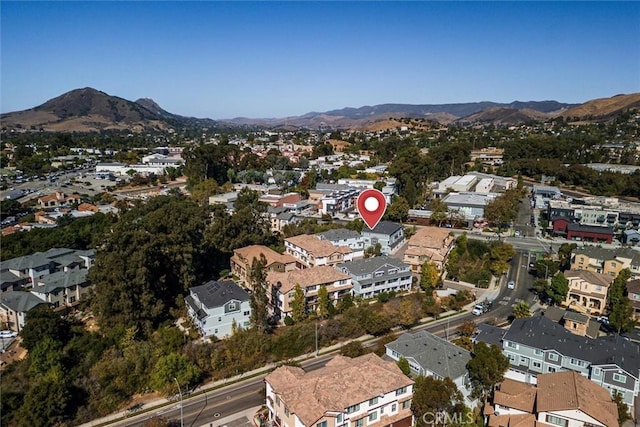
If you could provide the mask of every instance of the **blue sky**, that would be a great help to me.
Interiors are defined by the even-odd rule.
[[[237,117],[282,117],[310,112],[385,103],[435,104],[483,101],[507,102],[550,99],[573,103],[624,93],[640,92],[640,3],[632,2],[158,2],[0,2],[0,20],[0,112],[28,109],[70,90],[88,86],[125,99],[152,98],[163,108],[177,114],[218,119]]]

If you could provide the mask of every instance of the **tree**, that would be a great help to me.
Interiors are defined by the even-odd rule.
[[[368,258],[377,256],[381,256],[382,252],[381,251],[382,246],[380,243],[376,243],[374,246],[370,246],[366,249],[364,254],[365,258]]]
[[[363,347],[362,342],[356,340],[348,343],[344,345],[340,348],[340,354],[344,356],[353,358],[358,357],[364,354],[368,353],[368,350]]]
[[[57,313],[56,313],[48,306],[42,305],[34,308],[28,311],[26,317],[25,325],[21,333],[22,340],[22,344],[30,353],[42,341],[48,338],[57,343],[60,349],[67,342],[71,335],[70,326],[68,322]]]
[[[64,425],[67,420],[70,416],[69,412],[71,405],[71,394],[66,384],[60,379],[45,379],[32,385],[24,397],[23,405],[19,410],[17,416],[19,427],[46,427],[56,425]]]
[[[552,277],[551,282],[548,293],[548,296],[553,300],[555,304],[559,304],[565,300],[567,296],[569,288],[568,285],[568,281],[562,273],[558,273]]]
[[[397,363],[397,365],[400,369],[406,376],[410,376],[410,372],[411,372],[409,363],[407,359],[401,356]]]
[[[531,317],[531,313],[529,305],[524,301],[518,301],[513,308],[513,311],[514,317],[518,319]]]
[[[320,318],[324,318],[328,317],[331,312],[332,307],[332,303],[329,297],[327,289],[325,285],[321,285],[318,291],[318,311]]]
[[[426,292],[431,292],[436,286],[438,282],[439,274],[438,268],[433,261],[429,260],[424,263],[422,267],[420,279],[420,287]]]
[[[467,363],[467,367],[472,387],[472,396],[486,401],[491,391],[494,389],[495,385],[501,382],[505,373],[509,368],[509,359],[502,353],[502,349],[496,345],[490,346],[483,342],[479,342],[475,345],[471,360]]]
[[[268,329],[269,321],[267,286],[265,268],[266,262],[266,258],[262,253],[260,258],[253,258],[249,280],[253,290],[250,298],[251,314],[251,322],[254,327],[263,332]]]
[[[629,414],[629,409],[626,403],[624,402],[622,394],[615,390],[614,389],[613,397],[613,401],[616,403],[618,415],[618,422],[621,427],[627,420],[632,419],[630,412]]]
[[[304,291],[302,289],[299,284],[296,284],[294,291],[294,295],[293,299],[291,303],[291,316],[294,322],[298,323],[306,318],[306,303]]]
[[[400,196],[393,197],[392,203],[388,206],[383,219],[389,221],[400,222],[405,222],[408,218],[408,212],[410,207],[407,201],[404,197]]]
[[[150,385],[154,390],[161,392],[166,395],[170,395],[174,394],[178,391],[176,381],[185,389],[189,388],[200,380],[201,372],[199,368],[188,360],[185,354],[171,353],[167,355],[160,357],[157,361],[151,374]]]
[[[610,323],[619,333],[632,331],[636,323],[633,317],[634,311],[629,299],[625,298],[613,306],[613,307],[608,317]]]
[[[429,208],[431,212],[430,222],[437,223],[438,227],[442,227],[442,222],[446,220],[448,216],[448,206],[439,198],[435,198],[431,200]]]
[[[453,381],[448,377],[440,379],[429,376],[427,377],[420,376],[415,379],[414,392],[411,408],[416,420],[416,426],[423,427],[438,425],[442,425],[441,423],[450,420],[443,420],[439,422],[435,419],[437,414],[447,414],[449,415],[466,413],[467,411],[463,403],[463,396]]]

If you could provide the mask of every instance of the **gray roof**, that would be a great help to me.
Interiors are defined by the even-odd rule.
[[[42,293],[49,293],[57,289],[68,288],[74,286],[88,284],[87,278],[88,270],[86,269],[75,269],[73,270],[56,272],[52,274],[44,276],[37,280],[37,283],[34,287],[32,291]]]
[[[377,257],[365,258],[352,261],[347,263],[339,264],[337,268],[345,273],[355,275],[362,275],[374,272],[386,266],[397,268],[410,268],[410,266],[397,259],[386,256],[379,256]]]
[[[566,311],[563,317],[566,320],[568,320],[576,322],[585,324],[588,323],[589,319],[591,319],[587,315],[576,312],[570,311]]]
[[[391,235],[398,231],[398,229],[402,229],[402,225],[394,222],[386,221],[381,221],[371,230],[366,227],[362,229],[362,234],[376,234]]]
[[[361,237],[360,233],[356,232],[356,231],[343,228],[338,229],[333,229],[323,232],[316,234],[321,240],[334,241],[352,239]]]
[[[250,298],[249,294],[243,289],[235,283],[231,281],[222,281],[220,282],[211,280],[203,285],[190,288],[191,293],[196,294],[200,302],[208,308],[219,307],[232,300],[244,301],[248,301]]]
[[[632,248],[619,248],[611,249],[594,246],[585,246],[576,248],[572,251],[574,255],[577,254],[583,254],[595,259],[604,260],[610,260],[618,257],[630,259],[634,260],[636,263],[640,263],[640,250]]]
[[[277,219],[283,221],[292,221],[297,217],[294,213],[290,212],[282,212],[276,216]]]
[[[566,310],[556,306],[549,306],[543,313],[544,316],[556,322],[560,322],[564,316],[566,312]]]
[[[483,342],[489,345],[495,344],[502,348],[502,339],[506,332],[507,331],[496,326],[485,323],[481,323],[477,325],[477,333],[474,338],[474,342]]]
[[[46,304],[41,299],[29,292],[21,291],[8,291],[0,294],[0,304],[16,312],[26,312],[35,307],[41,304]]]
[[[511,326],[505,335],[503,339],[543,350],[554,350],[566,356],[588,361],[595,365],[615,364],[637,378],[640,371],[640,346],[617,335],[595,338],[584,337],[573,334],[557,323],[543,316],[522,319],[515,319]]]
[[[77,257],[82,256],[92,258],[96,257],[94,249],[86,250],[77,250],[66,248],[53,248],[43,252],[37,252],[33,254],[20,257],[14,258],[0,262],[0,270],[23,270],[31,268],[45,266],[54,262],[61,265],[69,265],[75,261],[82,262],[84,261]]]
[[[443,339],[425,331],[419,331],[412,334],[406,333],[400,336],[397,340],[386,345],[386,347],[398,353],[403,357],[407,359],[412,358],[425,369],[430,371],[442,377],[448,377],[452,379],[458,378],[466,374],[466,366],[471,358],[471,353]]]
[[[614,235],[613,228],[609,227],[598,226],[581,224],[573,223],[569,223],[567,226],[567,231],[576,231],[596,233],[611,235]]]

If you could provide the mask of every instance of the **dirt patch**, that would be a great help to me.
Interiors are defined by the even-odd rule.
[[[27,351],[21,344],[22,339],[19,337],[14,340],[4,352],[0,354],[0,370],[4,370],[7,366],[15,361],[24,359],[27,355]]]

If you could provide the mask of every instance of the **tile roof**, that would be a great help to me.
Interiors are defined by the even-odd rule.
[[[287,254],[281,254],[263,245],[252,245],[250,246],[242,247],[234,250],[234,257],[239,261],[246,264],[250,268],[254,259],[260,259],[260,255],[264,255],[266,260],[266,267],[268,267],[274,263],[278,262],[283,264],[296,263],[295,259],[291,256]]]
[[[372,353],[370,353],[353,359],[337,355],[322,368],[307,372],[298,367],[286,366],[279,367],[265,377],[265,381],[270,384],[276,394],[280,396],[290,412],[294,413],[307,427],[313,425],[328,411],[343,413],[350,406],[364,402],[379,395],[393,392],[403,387],[411,386],[414,382],[402,373],[395,362],[386,361]]]
[[[543,350],[555,350],[563,355],[587,361],[594,365],[615,364],[637,379],[640,368],[640,346],[617,335],[594,338],[575,335],[562,326],[543,316],[521,319],[515,319],[503,339]]]
[[[425,227],[417,230],[417,231],[409,240],[409,248],[414,247],[430,248],[432,249],[439,250],[449,245],[454,238],[450,234],[450,230],[436,227]]]
[[[406,359],[412,358],[426,370],[433,372],[442,377],[448,377],[454,380],[466,374],[467,372],[466,366],[471,358],[470,352],[426,331],[420,331],[413,333],[404,333],[396,340],[384,346],[396,352]]]
[[[303,289],[310,286],[328,284],[332,284],[337,281],[350,279],[349,276],[330,266],[318,266],[301,270],[294,270],[287,272],[278,272],[274,271],[268,272],[266,278],[267,282],[273,285],[277,283],[281,284],[280,292],[284,294],[289,292],[294,289],[297,284]]]
[[[500,385],[499,390],[496,390],[494,394],[494,404],[495,404],[523,411],[531,414],[533,413],[536,396],[536,387],[533,385],[520,382],[509,379],[505,379]]]
[[[607,426],[608,427],[618,427],[618,417],[617,406],[612,400],[608,391],[574,371],[561,372],[538,375],[537,380],[537,408],[538,412],[564,411],[578,409]]]
[[[45,304],[46,303],[30,292],[20,291],[8,291],[0,294],[0,304],[16,312],[26,312],[35,307],[41,304]]]
[[[192,287],[190,288],[190,292],[196,295],[201,303],[208,308],[212,308],[221,306],[232,300],[243,301],[248,301],[250,298],[249,294],[239,286],[233,282],[229,281],[220,281],[220,282],[211,280],[203,285]]]
[[[335,253],[340,253],[345,254],[353,252],[348,246],[336,246],[325,240],[321,240],[316,236],[305,234],[291,237],[284,240],[293,245],[301,248],[312,254],[316,257],[324,257],[329,256]]]
[[[568,270],[564,272],[564,277],[568,279],[573,278],[577,278],[581,279],[586,282],[596,285],[605,287],[609,287],[615,278],[613,277],[587,270]]]
[[[345,263],[340,264],[335,267],[350,275],[360,275],[369,274],[382,269],[386,270],[391,268],[406,269],[410,269],[410,266],[395,258],[387,256],[380,256],[374,257],[360,259]]]

